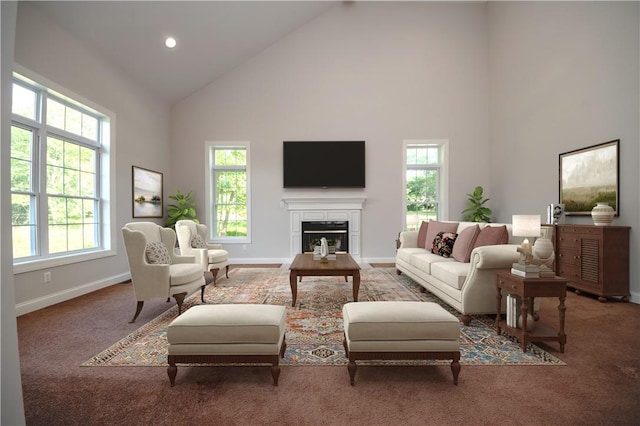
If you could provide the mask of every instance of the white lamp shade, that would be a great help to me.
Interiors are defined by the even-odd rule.
[[[540,219],[540,215],[512,215],[512,232],[514,236],[523,237],[539,237],[541,233]]]

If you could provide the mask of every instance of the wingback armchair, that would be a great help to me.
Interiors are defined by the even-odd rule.
[[[229,263],[228,258],[228,252],[222,248],[221,244],[213,244],[207,243],[208,229],[206,225],[197,223],[191,220],[178,220],[175,227],[181,255],[195,256],[196,262],[201,264],[204,271],[211,271],[213,275],[213,284],[216,285],[216,280],[219,270],[224,267],[226,278],[228,278]]]
[[[171,229],[162,227],[152,222],[132,222],[124,225],[122,232],[128,260],[134,292],[137,302],[136,312],[130,323],[134,322],[140,313],[145,301],[155,297],[175,298],[180,315],[184,298],[200,288],[202,302],[204,302],[204,295],[205,281],[202,269],[193,256],[179,256],[175,254],[176,233]]]

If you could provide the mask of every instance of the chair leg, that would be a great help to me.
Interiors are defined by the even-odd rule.
[[[229,265],[226,265],[226,267],[225,274],[227,279],[229,278],[228,275],[229,269]]]
[[[219,268],[212,268],[214,269],[210,269],[211,274],[212,272],[213,278],[213,282],[214,288],[216,285],[216,281],[217,275],[219,271]]]
[[[174,297],[177,303],[179,310],[179,315],[181,314],[183,302],[187,294],[186,292],[183,293],[175,294]]]
[[[141,311],[144,303],[144,301],[138,301],[137,303],[136,310],[135,314],[133,318],[129,323],[134,323]]]
[[[201,299],[202,303],[205,303],[204,296],[205,290],[205,286],[203,286],[205,285],[201,286]]]

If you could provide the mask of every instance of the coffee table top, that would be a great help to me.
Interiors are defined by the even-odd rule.
[[[293,271],[303,270],[306,271],[311,271],[315,270],[319,271],[344,270],[360,270],[359,266],[348,253],[340,253],[336,254],[336,260],[331,260],[324,263],[319,260],[313,260],[313,253],[303,253],[301,254],[297,254],[289,269]]]

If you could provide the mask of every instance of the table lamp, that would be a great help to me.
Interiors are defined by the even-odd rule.
[[[519,264],[530,264],[533,257],[532,246],[528,239],[529,238],[539,237],[541,233],[540,219],[540,215],[512,215],[512,234],[517,237],[524,237],[523,241],[518,249],[520,256]]]

